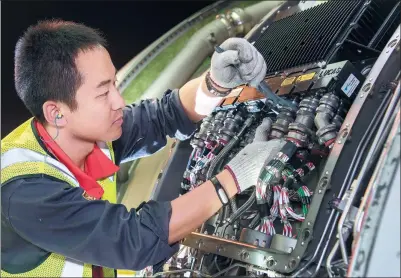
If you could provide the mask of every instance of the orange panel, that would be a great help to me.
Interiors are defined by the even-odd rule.
[[[237,101],[238,103],[246,101],[261,99],[265,98],[264,95],[254,88],[252,87],[245,86],[243,91],[241,93]]]
[[[240,87],[238,87],[232,90],[230,94],[224,99],[222,101],[221,106],[230,105],[234,104],[235,101],[240,93],[243,91],[244,87],[242,86]]]
[[[231,97],[223,99],[222,106],[228,105],[232,105],[235,101],[237,97]]]

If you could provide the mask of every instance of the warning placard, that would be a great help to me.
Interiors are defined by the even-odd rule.
[[[350,75],[345,82],[341,88],[341,89],[348,97],[352,97],[351,96],[359,84],[361,82],[352,74],[350,74]]]

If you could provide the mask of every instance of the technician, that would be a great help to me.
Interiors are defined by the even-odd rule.
[[[225,52],[213,54],[210,71],[205,75],[190,81],[179,89],[168,90],[160,100],[143,100],[139,103],[126,106],[116,87],[116,70],[106,49],[106,41],[98,31],[78,23],[52,20],[29,27],[15,46],[15,85],[18,95],[33,116],[1,140],[1,234],[1,277],[113,277],[116,269],[138,270],[150,265],[157,269],[178,250],[178,242],[212,216],[234,195],[256,184],[258,174],[266,158],[274,156],[282,145],[281,140],[249,144],[229,163],[225,170],[187,194],[168,202],[148,201],[139,212],[133,209],[128,212],[124,205],[116,204],[116,172],[120,163],[153,154],[165,146],[167,136],[185,140],[195,131],[197,122],[209,114],[218,103],[234,88],[245,83],[255,86],[265,77],[266,65],[261,55],[246,39],[230,38],[221,45]]]

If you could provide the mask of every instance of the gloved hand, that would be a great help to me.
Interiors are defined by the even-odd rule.
[[[256,128],[254,137],[253,142],[262,141],[267,141],[273,123],[270,117],[265,117],[260,125]]]
[[[285,144],[285,140],[281,139],[274,139],[269,141],[255,141],[244,148],[223,168],[230,170],[229,171],[233,176],[237,183],[238,193],[242,192],[252,186],[256,185],[258,177],[266,159],[271,160],[280,150]]]
[[[220,45],[221,48],[225,50],[225,52],[221,53],[214,52],[212,56],[211,63],[210,77],[215,83],[221,87],[231,89],[243,84],[247,83],[251,86],[256,88],[259,83],[264,79],[267,69],[265,61],[263,57],[252,44],[245,39],[241,38],[229,38]]]

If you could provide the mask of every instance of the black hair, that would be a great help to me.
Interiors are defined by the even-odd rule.
[[[77,89],[82,85],[83,78],[76,66],[75,60],[79,52],[92,49],[97,46],[101,46],[106,47],[106,41],[101,32],[82,24],[69,21],[57,20],[53,19],[38,22],[36,25],[30,26],[16,44],[14,60],[15,66],[14,70],[15,80],[15,87],[18,95],[25,105],[35,118],[44,124],[45,120],[42,106],[47,100],[59,101],[66,104],[72,110],[77,109],[77,103],[75,97]]]

